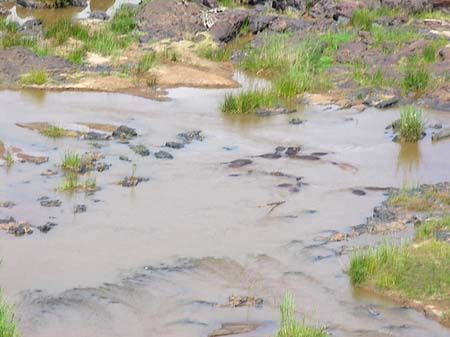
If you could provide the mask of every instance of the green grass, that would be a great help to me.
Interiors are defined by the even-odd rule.
[[[450,309],[450,244],[433,240],[428,240],[416,245],[409,243],[404,243],[400,245],[384,242],[381,246],[357,253],[351,257],[349,275],[353,284],[362,284],[376,287],[377,289],[393,291],[404,297],[417,300],[443,301],[445,306]]]
[[[408,59],[404,69],[404,75],[402,81],[402,86],[405,92],[409,92],[412,91],[417,92],[424,91],[428,87],[430,80],[430,75],[428,70],[425,64],[416,56],[415,56]]]
[[[280,327],[277,333],[276,337],[327,337],[327,334],[323,328],[319,328],[313,327],[306,325],[304,321],[302,322],[296,320],[295,315],[295,304],[293,296],[288,293],[287,292],[280,306],[281,318]]]
[[[61,167],[66,170],[68,170],[74,172],[78,172],[79,169],[81,164],[81,157],[76,153],[70,152],[66,152],[63,159],[61,163]]]
[[[5,34],[0,38],[0,47],[3,48],[8,48],[16,46],[23,46],[29,48],[35,48],[37,44],[37,40],[34,38],[30,38],[21,36],[20,33],[16,32],[9,32]]]
[[[7,150],[4,156],[4,157],[6,164],[7,167],[11,167],[14,163],[14,158],[11,152],[11,151]]]
[[[401,108],[400,113],[400,135],[402,139],[408,142],[416,142],[421,139],[424,129],[423,113],[420,109],[412,105],[410,106],[406,106]]]
[[[200,48],[198,51],[199,56],[210,60],[218,62],[222,62],[230,60],[231,56],[231,49],[226,47],[220,47],[207,46]]]
[[[66,42],[71,38],[83,41],[89,39],[89,34],[88,29],[76,22],[70,19],[62,19],[47,28],[46,34],[46,38],[50,38],[54,40],[57,45],[60,45]]]
[[[355,26],[362,30],[369,31],[374,27],[373,22],[378,18],[384,16],[388,16],[393,17],[402,13],[400,9],[401,8],[381,6],[373,9],[361,8],[363,9],[356,9],[352,14],[350,21],[351,25]]]
[[[136,14],[136,9],[126,5],[122,5],[116,12],[109,22],[110,30],[115,33],[120,34],[127,34],[134,30],[136,26],[135,18]]]
[[[53,138],[60,138],[65,136],[65,130],[62,128],[56,126],[50,125],[44,129],[40,131],[41,134],[48,137]]]
[[[450,207],[450,192],[446,190],[440,190],[434,187],[412,187],[410,188],[403,188],[399,191],[394,193],[389,196],[388,201],[388,205],[404,208],[411,211],[429,211],[433,209],[441,209],[445,211],[448,211]]]
[[[236,94],[228,94],[226,95],[223,103],[221,104],[220,109],[223,113],[230,114],[250,114],[255,113],[258,108],[266,107],[270,107],[277,103],[277,99],[273,91],[269,90],[251,89],[253,90],[243,90]]]
[[[84,45],[79,47],[78,47],[70,51],[67,56],[67,59],[75,64],[80,64],[82,63],[87,51],[87,49]]]
[[[28,73],[20,75],[19,83],[23,85],[42,85],[48,82],[48,76],[46,71],[44,70],[32,70]]]
[[[374,26],[372,29],[372,34],[374,42],[373,45],[375,47],[379,47],[385,42],[392,42],[398,47],[403,46],[406,42],[419,39],[423,34],[419,33],[414,27],[404,26],[382,27],[384,26]]]
[[[450,215],[448,215],[438,218],[434,218],[428,219],[422,224],[418,227],[415,234],[415,238],[418,240],[423,240],[430,239],[434,238],[438,230],[450,230]]]
[[[0,337],[18,337],[18,334],[15,321],[13,312],[12,307],[5,302],[0,291]]]
[[[58,191],[65,192],[69,192],[74,191],[78,189],[82,186],[80,182],[79,183],[79,178],[77,174],[73,173],[68,173],[66,174],[65,174],[60,183],[58,187]]]
[[[136,70],[137,74],[141,74],[146,72],[152,68],[157,64],[157,56],[156,52],[151,51],[143,54],[139,60],[137,66]]]

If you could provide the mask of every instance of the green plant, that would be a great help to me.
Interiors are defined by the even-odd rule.
[[[4,156],[4,157],[7,167],[11,167],[14,163],[14,158],[10,150],[7,150]]]
[[[126,34],[132,31],[136,26],[135,17],[136,13],[136,9],[130,6],[122,5],[116,12],[109,23],[111,31],[115,33],[122,34]]]
[[[80,24],[69,19],[64,18],[49,26],[46,32],[46,37],[54,39],[56,44],[60,45],[66,42],[69,38],[73,38],[79,40],[86,41],[89,37],[89,32],[85,27]]]
[[[256,112],[257,109],[263,107],[270,107],[274,105],[277,101],[273,91],[267,90],[251,89],[253,90],[247,90],[241,91],[236,94],[228,94],[226,95],[223,103],[221,104],[220,109],[223,113],[230,114],[248,114]]]
[[[421,110],[415,106],[411,105],[412,106],[406,106],[401,108],[400,115],[400,135],[403,140],[410,142],[415,142],[422,138],[424,130],[423,114]]]
[[[43,135],[52,138],[60,138],[64,136],[65,134],[65,130],[62,128],[53,125],[49,125],[42,130],[39,132]]]
[[[198,51],[199,56],[200,56],[207,59],[219,62],[227,61],[230,59],[231,55],[231,49],[224,47],[224,48],[208,46],[207,46],[200,48]]]
[[[300,322],[295,319],[295,304],[293,296],[287,292],[280,306],[281,318],[280,327],[277,333],[277,337],[327,337],[327,335],[323,328],[317,328],[305,325],[305,322]]]
[[[157,56],[155,52],[151,51],[152,52],[147,52],[142,55],[138,62],[136,70],[137,74],[141,74],[146,72],[157,64]]]
[[[25,85],[42,85],[48,82],[48,76],[46,71],[44,70],[32,70],[28,73],[24,74],[21,75],[19,80],[20,84]]]
[[[404,73],[402,84],[405,91],[421,91],[425,90],[428,86],[430,77],[428,70],[424,64],[419,61],[417,57],[410,57],[407,62]]]
[[[357,9],[353,12],[351,17],[350,22],[353,26],[357,27],[363,30],[370,31],[372,27],[372,23],[375,18],[374,17],[373,12],[369,9],[363,8],[365,9]]]
[[[0,337],[17,337],[18,335],[16,325],[12,308],[4,300],[0,290]]]
[[[74,191],[80,188],[81,186],[78,175],[74,173],[70,172],[65,174],[60,183],[58,187],[58,190],[62,192],[69,192]]]
[[[84,56],[86,55],[87,49],[85,45],[78,47],[70,51],[67,56],[67,59],[76,64],[81,64],[83,61]]]
[[[416,229],[415,238],[418,240],[424,240],[433,238],[437,231],[443,229],[447,230],[450,229],[450,215],[446,215],[446,216],[435,218],[428,219]]]
[[[76,153],[70,152],[66,152],[62,161],[61,166],[63,169],[74,172],[78,172],[81,165],[81,157]]]

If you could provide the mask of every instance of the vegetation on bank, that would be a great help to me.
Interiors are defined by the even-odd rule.
[[[432,185],[428,187],[418,187],[404,188],[397,192],[390,195],[388,202],[389,205],[405,209],[411,211],[429,211],[431,210],[450,211],[450,192],[447,190],[441,190]]]
[[[433,304],[445,313],[450,313],[450,246],[447,242],[437,240],[436,235],[439,229],[450,229],[450,216],[429,219],[417,228],[414,241],[398,245],[386,242],[375,248],[354,254],[351,259],[349,274],[353,284],[380,291],[403,300],[416,300],[425,304]],[[445,323],[449,323],[450,316],[444,314],[440,319]]]
[[[5,302],[0,291],[0,337],[18,337],[18,334],[15,321],[13,312],[12,307]]]
[[[28,73],[20,75],[19,83],[23,85],[42,85],[48,82],[48,76],[46,71],[44,70],[32,70]]]
[[[287,292],[280,306],[281,318],[280,327],[277,333],[276,337],[327,337],[328,335],[324,328],[308,326],[303,322],[298,321],[295,317],[295,304],[294,299],[292,295]]]
[[[74,172],[70,171],[66,172],[59,184],[57,190],[61,192],[89,191],[95,190],[96,186],[96,181],[95,177],[88,176],[81,182],[79,175]]]

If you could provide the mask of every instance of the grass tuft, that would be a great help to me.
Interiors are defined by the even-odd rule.
[[[287,292],[280,306],[281,317],[281,321],[279,330],[277,333],[277,337],[327,337],[327,335],[323,328],[318,328],[307,326],[304,322],[300,322],[295,319],[295,304],[294,299],[292,295]]]
[[[126,5],[122,5],[116,12],[110,21],[109,26],[110,24],[110,30],[115,33],[120,34],[125,34],[129,33],[135,29],[136,25],[135,19],[136,13],[136,9],[130,6]]]
[[[65,135],[65,131],[64,129],[53,125],[50,125],[46,127],[46,128],[39,132],[43,135],[52,138],[60,138],[64,136]]]
[[[424,131],[423,113],[420,109],[412,105],[401,108],[400,115],[400,135],[402,139],[408,142],[416,142],[422,138]]]
[[[221,104],[220,109],[223,113],[230,114],[248,114],[255,113],[258,108],[266,107],[270,107],[276,104],[277,100],[273,92],[269,90],[251,89],[253,90],[249,90],[241,91],[236,94],[228,94],[226,95],[223,103]]]
[[[429,86],[430,76],[428,70],[423,62],[420,62],[417,57],[412,57],[408,59],[405,68],[404,75],[402,83],[404,90],[408,92],[413,91],[423,91]]]
[[[81,157],[76,153],[70,152],[66,152],[62,161],[61,166],[63,169],[74,172],[78,172],[79,169],[81,164]]]
[[[2,297],[1,290],[0,292],[0,337],[18,337],[15,320],[14,319],[14,315],[11,306],[10,306],[6,303],[5,302]]]
[[[46,71],[44,70],[31,70],[29,73],[20,75],[19,83],[23,85],[42,85],[48,82],[48,76]]]

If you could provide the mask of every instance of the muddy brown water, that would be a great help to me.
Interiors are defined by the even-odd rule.
[[[53,24],[62,19],[67,19],[71,18],[80,19],[85,19],[89,17],[90,13],[97,10],[104,11],[109,15],[112,16],[121,5],[128,4],[138,4],[141,0],[90,0],[87,7],[69,7],[57,9],[30,9],[19,6],[15,6],[15,4],[5,4],[10,8],[11,12],[7,19],[22,24],[30,19],[41,19],[44,25],[48,26]]]
[[[334,231],[346,231],[350,226],[364,222],[374,206],[385,198],[381,192],[368,191],[366,196],[351,194],[351,188],[397,186],[450,180],[450,140],[432,144],[428,135],[417,147],[396,145],[385,132],[385,126],[400,116],[398,110],[369,109],[361,113],[329,107],[303,106],[297,114],[247,120],[224,117],[217,109],[227,90],[170,89],[171,102],[160,102],[119,94],[66,92],[0,91],[1,139],[8,144],[18,146],[34,154],[47,154],[50,162],[42,165],[16,163],[11,169],[0,168],[0,201],[13,201],[18,205],[11,209],[0,209],[0,217],[11,216],[37,226],[51,220],[59,225],[45,235],[38,231],[26,237],[16,238],[4,232],[0,232],[0,285],[9,301],[15,303],[20,332],[26,337],[177,336],[205,336],[224,322],[255,321],[263,323],[262,327],[245,336],[274,336],[279,319],[278,305],[286,289],[296,297],[298,315],[312,324],[325,324],[332,336],[448,336],[449,331],[417,312],[354,290],[345,274],[348,258],[335,255],[343,243],[321,245],[322,237]],[[101,190],[91,196],[83,194],[68,195],[55,191],[61,176],[42,177],[40,173],[55,166],[67,151],[93,151],[88,142],[75,139],[48,139],[35,132],[17,127],[16,122],[48,121],[56,123],[91,122],[123,124],[136,128],[140,136],[131,143],[144,144],[156,152],[166,141],[175,140],[177,133],[200,128],[207,137],[203,142],[194,142],[180,150],[168,150],[176,158],[167,161],[134,155],[127,146],[114,141],[105,142],[101,150],[112,167],[109,171],[95,175]],[[301,145],[303,154],[327,152],[319,161],[253,158],[279,146]],[[265,300],[262,308],[223,308],[230,294],[259,296]],[[132,172],[132,163],[120,161],[119,155],[126,155],[137,165],[137,175],[150,177],[150,181],[131,189],[120,187],[115,183]],[[306,184],[296,194],[277,186],[293,179],[267,175],[274,170],[303,177]],[[41,195],[61,199],[62,207],[42,208],[37,200]],[[251,158],[254,164],[238,169],[231,169],[225,163],[239,158]],[[450,115],[438,112],[426,112],[427,120],[450,123]],[[87,213],[73,215],[73,206],[82,203],[87,205]],[[347,163],[358,170],[343,169],[330,162]],[[302,125],[290,125],[288,121],[295,117],[306,120]],[[286,201],[270,213],[268,203]],[[368,237],[359,240],[362,245],[375,239]]]

